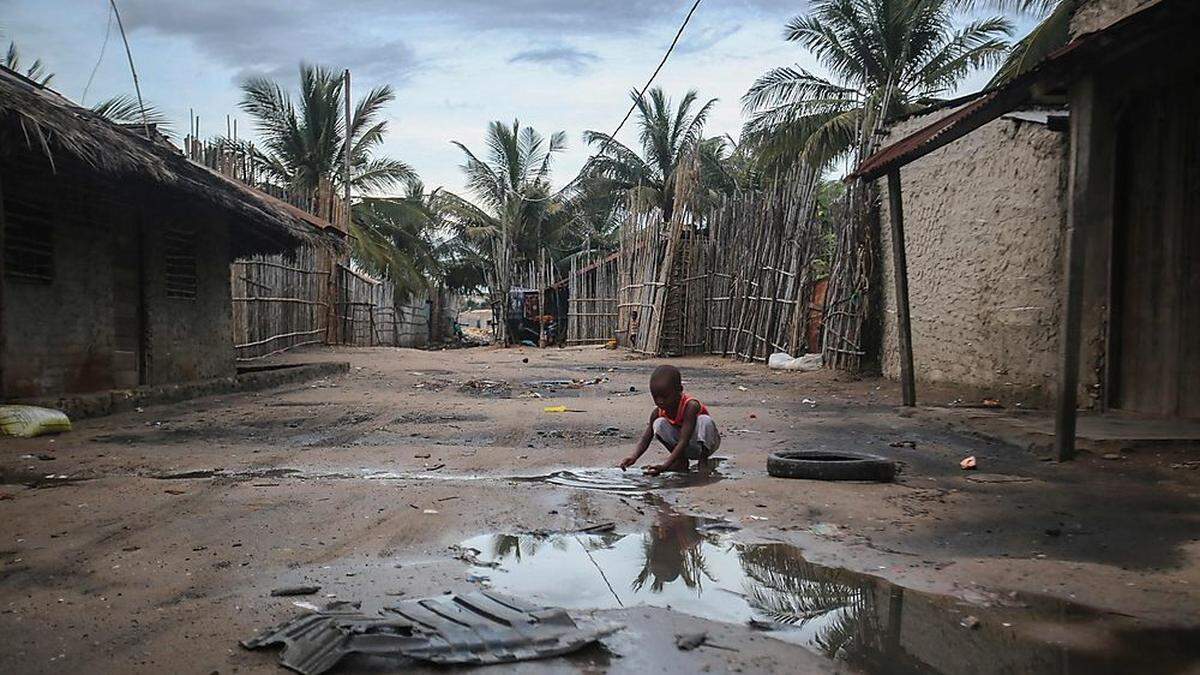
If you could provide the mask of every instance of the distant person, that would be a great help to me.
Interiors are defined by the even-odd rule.
[[[635,464],[656,438],[669,453],[667,459],[660,464],[647,465],[644,470],[647,474],[656,475],[666,471],[676,471],[685,472],[689,470],[689,459],[704,462],[719,448],[721,440],[716,424],[703,404],[683,391],[681,373],[676,367],[663,365],[655,369],[650,379],[650,391],[656,406],[651,412],[647,426],[632,454],[621,461],[618,466],[623,470]]]

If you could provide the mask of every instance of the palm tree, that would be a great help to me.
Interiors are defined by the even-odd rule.
[[[53,79],[54,73],[47,72],[44,63],[39,59],[35,59],[28,67],[23,69],[23,65],[18,48],[14,42],[11,41],[3,60],[0,65],[12,71],[21,73],[26,77],[36,82],[40,85],[45,86]]]
[[[750,116],[743,130],[744,138],[758,148],[767,164],[788,164],[797,157],[820,168],[855,151],[863,153],[883,120],[942,99],[973,70],[997,64],[1006,56],[1012,25],[1006,18],[994,17],[973,21],[955,30],[963,0],[814,0],[809,13],[789,20],[784,37],[805,47],[833,75],[831,80],[797,66],[775,68],[757,79],[743,98],[744,109]]]
[[[634,196],[639,201],[659,207],[664,221],[670,220],[674,210],[674,183],[683,159],[702,142],[703,127],[717,99],[710,99],[697,107],[698,95],[695,90],[689,90],[675,108],[661,88],[655,87],[642,97],[635,91],[631,93],[637,109],[641,155],[603,132],[585,131],[584,138],[587,143],[600,145],[602,152],[590,162],[589,174],[592,178],[609,181],[612,189]]]
[[[95,113],[114,123],[126,125],[142,125],[143,123],[152,125],[161,132],[165,133],[169,132],[171,126],[169,118],[161,110],[150,104],[140,105],[135,97],[125,94],[115,96],[92,105],[90,109]]]
[[[346,133],[343,109],[343,77],[321,66],[301,64],[298,103],[276,83],[266,78],[252,78],[242,84],[243,98],[239,106],[255,119],[263,147],[257,154],[269,175],[286,187],[299,191],[313,191],[325,179],[335,186],[342,186]],[[385,190],[401,185],[414,175],[412,169],[401,160],[373,157],[387,130],[387,122],[380,119],[383,109],[395,96],[391,86],[376,87],[358,100],[351,117],[350,130],[351,187],[362,192]]]
[[[1067,44],[1070,38],[1070,21],[1080,4],[1080,0],[964,0],[968,6],[987,5],[999,11],[1033,15],[1042,19],[1028,35],[1013,44],[1009,54],[989,84],[995,86],[1005,83],[1033,67],[1056,49]]]
[[[455,226],[463,240],[473,243],[479,259],[486,261],[490,269],[487,281],[494,298],[499,300],[505,316],[498,317],[503,326],[506,316],[514,266],[539,259],[550,243],[562,237],[567,221],[563,195],[551,193],[549,181],[553,156],[565,148],[566,132],[559,131],[546,138],[531,127],[522,127],[517,119],[510,125],[494,120],[489,126],[485,142],[487,147],[486,161],[459,142],[453,142],[465,155],[464,171],[468,190],[475,202],[445,191],[439,201],[442,212]]]
[[[414,177],[406,182],[404,195],[395,197],[364,197],[355,204],[350,228],[352,237],[352,255],[357,263],[369,272],[392,281],[397,303],[444,282],[445,241],[440,239],[441,222],[436,206],[440,191],[427,192],[422,182]]]

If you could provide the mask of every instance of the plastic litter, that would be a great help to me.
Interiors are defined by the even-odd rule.
[[[54,409],[25,405],[0,405],[0,431],[3,435],[28,438],[50,433],[57,433],[71,430],[71,422],[65,413]]]
[[[789,354],[782,352],[777,352],[770,355],[768,359],[768,366],[770,369],[799,371],[804,372],[808,372],[820,370],[822,366],[822,359],[820,353],[808,354],[794,358]]]

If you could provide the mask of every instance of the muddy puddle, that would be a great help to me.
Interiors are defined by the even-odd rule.
[[[686,473],[669,473],[657,476],[650,476],[637,469],[623,471],[613,468],[602,469],[566,469],[539,476],[509,478],[520,482],[542,482],[565,487],[633,495],[642,494],[655,490],[677,489],[709,484],[721,480],[725,476],[715,468],[703,471],[690,471]]]
[[[709,484],[724,479],[726,475],[719,471],[719,463],[706,470],[650,476],[638,470],[623,471],[613,468],[594,468],[564,469],[545,474],[527,475],[496,475],[441,473],[430,470],[419,472],[374,471],[370,470],[327,472],[308,472],[292,468],[228,470],[222,468],[191,470],[169,473],[153,474],[148,477],[161,480],[201,480],[205,479],[239,481],[263,479],[320,480],[444,481],[449,482],[494,481],[545,483],[565,487],[605,492],[622,495],[646,495],[658,490],[669,490]]]
[[[661,509],[649,531],[632,533],[488,534],[469,539],[460,545],[475,555],[469,574],[495,590],[571,609],[611,609],[645,605],[667,608],[711,620],[758,627],[768,634],[869,673],[1084,673],[1181,672],[1200,667],[1200,629],[1154,629],[1129,619],[1038,595],[993,594],[984,606],[902,588],[875,577],[810,563],[798,548],[779,542],[747,543],[734,539],[720,523]],[[710,641],[720,644],[720,631],[710,631]]]

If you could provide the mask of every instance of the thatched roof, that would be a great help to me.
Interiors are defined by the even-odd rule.
[[[133,177],[171,188],[178,193],[212,205],[228,213],[233,227],[234,250],[239,254],[284,252],[302,244],[336,244],[337,240],[326,231],[330,224],[261,192],[191,161],[169,144],[147,140],[138,129],[126,128],[110,121],[13,71],[0,67],[0,140],[0,144],[23,142],[31,149],[45,153],[52,163],[64,153],[87,167],[110,177]]]

